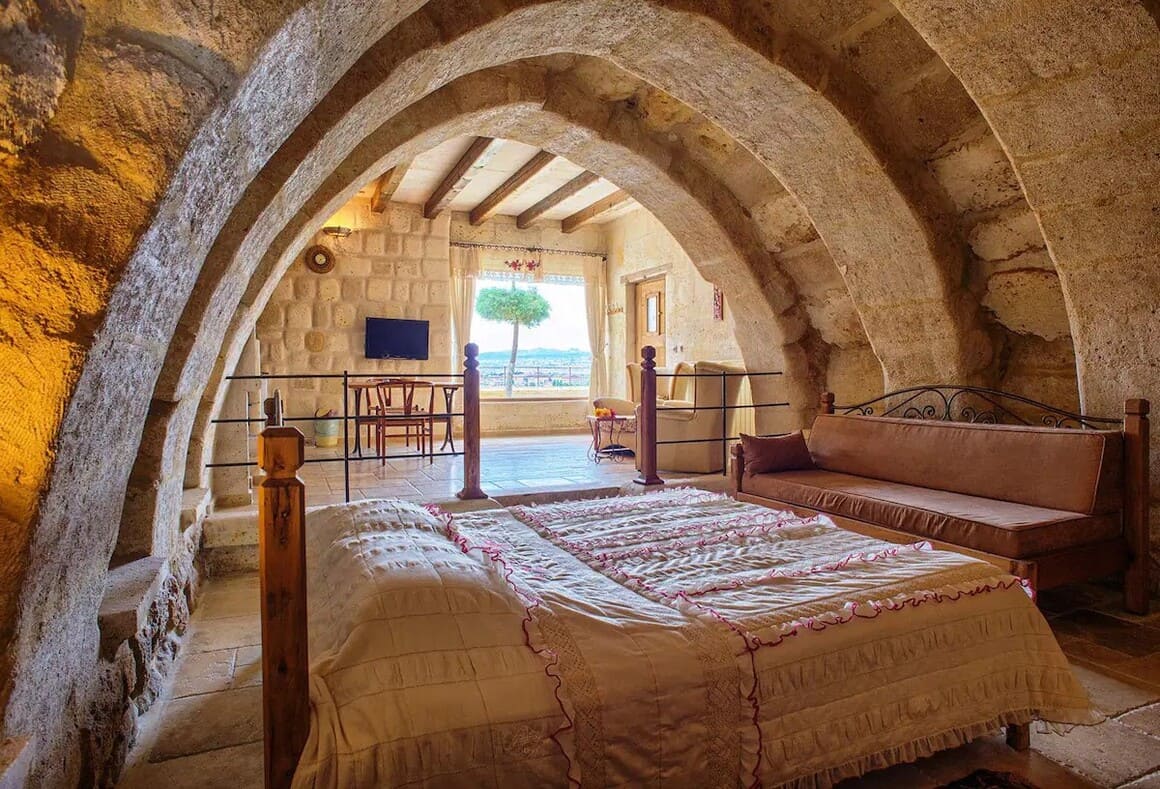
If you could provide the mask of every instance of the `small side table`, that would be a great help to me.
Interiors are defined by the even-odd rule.
[[[586,418],[592,434],[592,442],[588,450],[587,456],[593,463],[599,463],[605,459],[610,459],[614,462],[621,462],[627,457],[633,455],[633,450],[622,443],[623,434],[635,431],[635,416],[619,416],[599,417],[589,414]]]

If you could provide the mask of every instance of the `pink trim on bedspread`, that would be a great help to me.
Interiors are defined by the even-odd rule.
[[[567,723],[552,733],[551,738],[568,763],[567,778],[570,785],[581,786],[580,781],[573,776],[575,765],[570,754],[558,736],[574,728],[575,723],[561,696],[563,681],[558,669],[559,657],[553,650],[546,646],[537,647],[533,642],[529,626],[534,623],[535,616],[534,611],[542,604],[542,600],[531,591],[523,588],[513,580],[514,568],[503,555],[499,545],[491,541],[478,545],[473,544],[455,527],[452,514],[442,510],[436,505],[428,504],[423,507],[443,523],[447,537],[466,554],[473,550],[477,550],[500,568],[500,575],[517,596],[524,607],[524,617],[521,624],[525,645],[534,653],[546,661],[544,672],[555,683],[554,696]]]
[[[760,769],[764,756],[763,752],[756,652],[759,648],[776,646],[805,629],[815,632],[861,619],[874,619],[887,611],[900,611],[929,603],[953,602],[964,598],[1020,586],[1030,594],[1028,581],[1014,577],[949,593],[927,590],[893,600],[860,602],[851,600],[842,605],[843,611],[827,616],[811,617],[783,624],[775,640],[762,639],[731,620],[715,608],[692,598],[715,591],[741,588],[748,583],[741,578],[712,587],[671,592],[663,590],[641,577],[628,572],[614,561],[612,552],[596,553],[583,546],[587,541],[568,540],[536,513],[536,507],[510,507],[513,515],[534,528],[541,534],[590,566],[624,585],[671,604],[681,601],[723,624],[740,637],[750,658],[753,684],[746,697],[752,706],[758,746],[751,788],[761,788]],[[904,550],[925,551],[934,549],[927,541],[867,554],[855,553],[835,562],[785,573],[785,577],[798,577],[823,572],[840,570],[855,561],[871,562],[896,556]],[[667,547],[707,546],[792,525],[801,525],[817,519],[793,518],[778,518],[775,523],[728,531],[716,536],[675,544]],[[632,505],[619,501],[599,509],[602,514],[611,514]],[[626,558],[650,555],[651,549],[643,554],[633,550],[621,555]],[[705,501],[727,498],[713,495],[695,499]],[[580,507],[574,513],[588,515],[594,512]],[[655,530],[647,529],[633,536],[646,536]],[[777,576],[775,570],[757,579]],[[860,607],[868,607],[870,612],[861,611]],[[753,520],[744,516],[737,521]],[[751,517],[758,518],[765,513],[760,513]]]

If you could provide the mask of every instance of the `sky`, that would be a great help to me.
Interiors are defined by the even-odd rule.
[[[520,327],[519,349],[546,348],[563,350],[577,348],[586,350],[588,346],[587,322],[584,285],[578,284],[515,282],[517,289],[535,289],[551,303],[551,316],[536,328]],[[511,324],[485,320],[477,314],[473,317],[471,329],[471,340],[479,345],[481,351],[495,351],[510,350],[512,331]],[[511,281],[481,279],[477,283],[477,292],[488,287],[511,287]]]

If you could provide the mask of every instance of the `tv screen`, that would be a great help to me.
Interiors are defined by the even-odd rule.
[[[366,321],[365,344],[365,354],[366,358],[428,360],[429,321],[415,320],[376,318],[368,317]]]

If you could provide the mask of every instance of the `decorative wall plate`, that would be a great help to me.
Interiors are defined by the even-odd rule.
[[[305,264],[311,271],[321,274],[327,273],[333,270],[335,263],[333,252],[326,247],[321,245],[315,245],[307,249],[304,255],[304,260]]]

